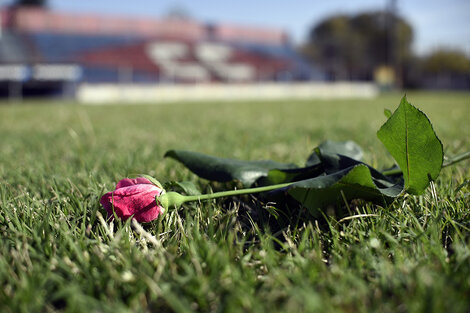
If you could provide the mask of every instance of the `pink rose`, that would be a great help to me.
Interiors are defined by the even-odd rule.
[[[159,215],[164,213],[164,207],[157,205],[156,196],[160,195],[163,190],[151,183],[148,179],[139,177],[139,178],[132,179],[126,178],[119,181],[114,191],[106,193],[101,197],[100,202],[107,211],[109,217],[113,217],[114,213],[123,220],[126,220],[132,216],[134,218],[139,222],[149,222],[157,218]]]

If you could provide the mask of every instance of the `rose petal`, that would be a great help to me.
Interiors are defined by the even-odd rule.
[[[123,220],[125,220],[132,216],[139,222],[149,222],[157,218],[165,210],[160,206],[158,206],[155,197],[163,191],[160,188],[152,184],[145,178],[139,179],[123,179],[118,184],[122,188],[118,188],[112,192],[107,193],[101,197],[100,202],[106,210],[108,214],[108,216],[112,218],[114,214]],[[143,183],[137,184],[134,183],[139,181]]]
[[[133,185],[120,188],[115,190],[113,194],[125,197],[123,196],[130,196],[141,193],[150,192],[154,192],[159,194],[161,191],[161,189],[154,185],[148,184],[140,184],[136,185]]]
[[[141,177],[140,177],[133,179],[127,178],[120,180],[117,184],[115,189],[117,189],[129,186],[140,184],[152,184],[148,179]]]
[[[134,215],[134,218],[139,222],[149,222],[154,220],[159,217],[158,216],[164,212],[164,209],[160,206],[158,206],[155,202],[150,205],[149,206],[144,208]]]

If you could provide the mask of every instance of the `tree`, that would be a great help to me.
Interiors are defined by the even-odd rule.
[[[424,58],[422,67],[424,72],[430,74],[466,74],[470,73],[470,60],[463,52],[452,50],[441,49],[432,53]]]
[[[458,51],[446,49],[440,49],[423,58],[421,64],[421,86],[428,88],[439,89],[466,89],[470,88],[470,58],[465,53]]]
[[[372,80],[374,70],[379,66],[388,65],[394,67],[407,61],[411,56],[411,45],[413,34],[411,26],[402,18],[388,12],[378,11],[362,13],[353,16],[343,15],[332,16],[322,21],[311,29],[308,41],[303,50],[306,56],[323,68],[331,80],[345,79],[360,80]]]

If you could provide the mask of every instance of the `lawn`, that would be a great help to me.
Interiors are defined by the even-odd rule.
[[[323,218],[316,220],[294,210],[283,212],[278,219],[267,210],[276,204],[254,205],[253,197],[243,197],[189,205],[169,212],[154,222],[140,225],[106,221],[106,213],[99,204],[100,195],[113,189],[118,180],[143,173],[151,175],[163,182],[190,180],[203,191],[220,190],[234,185],[210,183],[197,177],[177,162],[162,157],[167,149],[185,149],[223,157],[251,160],[265,159],[302,164],[315,146],[325,140],[354,140],[364,148],[366,162],[378,168],[391,166],[392,160],[375,134],[385,120],[384,109],[397,107],[403,94],[391,93],[369,100],[329,100],[226,103],[186,103],[155,105],[144,104],[89,106],[53,101],[0,105],[0,312],[386,312],[470,312],[470,160],[443,169],[439,178],[422,196],[402,196],[388,208],[356,202],[350,204],[350,217],[339,216],[330,208]],[[446,156],[470,150],[470,93],[446,93],[412,92],[407,95],[409,101],[427,114],[443,144]]]

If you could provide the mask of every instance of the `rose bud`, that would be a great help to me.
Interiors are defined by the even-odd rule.
[[[162,188],[151,183],[148,179],[141,177],[133,179],[128,178],[120,180],[116,186],[115,190],[107,193],[101,197],[100,202],[107,211],[108,217],[112,218],[114,214],[123,220],[127,220],[128,218],[132,217],[139,222],[149,222],[154,220],[161,214],[163,214],[165,209],[156,203],[156,196],[160,195],[163,191]]]

